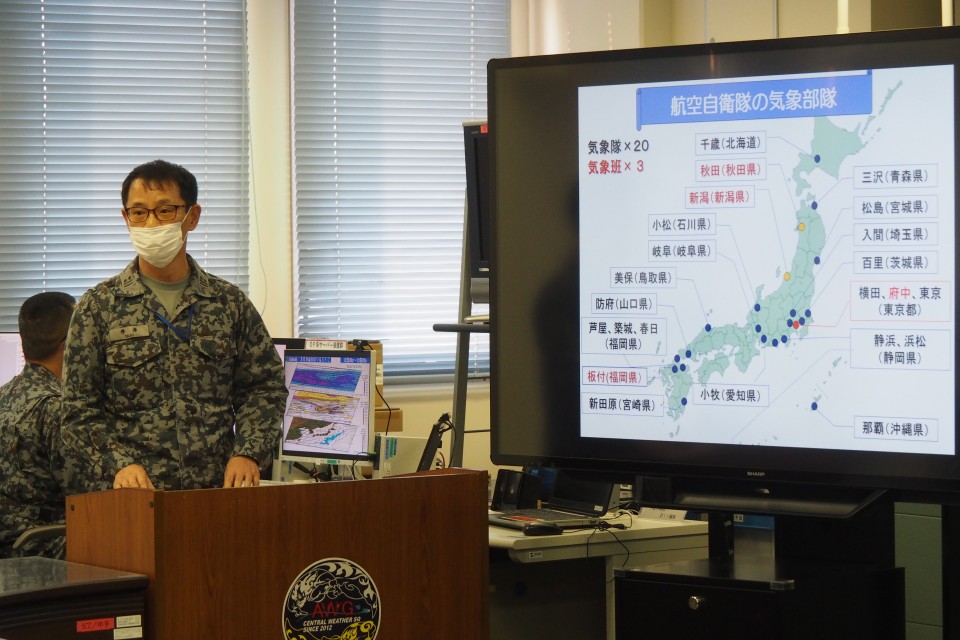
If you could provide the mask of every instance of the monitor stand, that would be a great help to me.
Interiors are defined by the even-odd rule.
[[[774,515],[767,554],[779,564],[808,563],[853,563],[883,567],[893,567],[895,563],[894,502],[885,492],[881,497],[872,499],[870,503],[858,509],[850,516],[841,518],[818,515]],[[743,531],[742,527],[735,526],[733,512],[713,512],[708,515],[709,531],[709,557],[714,560],[737,559],[737,541]]]

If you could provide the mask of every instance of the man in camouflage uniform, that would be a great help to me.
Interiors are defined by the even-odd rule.
[[[18,536],[26,530],[39,526],[64,523],[65,516],[64,477],[60,433],[61,403],[61,376],[65,337],[75,301],[68,293],[44,292],[30,297],[21,307],[18,320],[25,365],[23,371],[0,389],[0,448],[0,558],[15,555],[41,555],[54,558],[63,558],[65,541],[62,536],[37,541],[13,553],[12,546]]]
[[[282,364],[259,314],[240,288],[202,270],[186,252],[185,235],[197,227],[201,210],[196,179],[185,168],[159,159],[134,168],[122,185],[123,214],[138,256],[123,272],[99,284],[82,296],[71,324],[64,365],[63,437],[69,464],[81,467],[86,481],[79,490],[131,487],[172,489],[259,485],[260,469],[273,457],[279,442],[279,426],[286,397]]]

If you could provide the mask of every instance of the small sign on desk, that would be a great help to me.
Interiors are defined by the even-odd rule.
[[[687,514],[686,510],[667,509],[647,507],[642,507],[639,514],[640,518],[657,520],[680,521],[685,520]]]

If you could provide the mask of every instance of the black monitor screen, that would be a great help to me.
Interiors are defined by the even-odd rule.
[[[929,491],[960,489],[956,411],[957,69],[960,64],[960,29],[922,30],[494,60],[489,75],[494,256],[492,274],[493,460],[501,464],[548,464],[623,473],[792,482]]]
[[[304,338],[272,338],[272,341],[280,357],[281,363],[284,359],[284,356],[286,349],[304,349],[306,341]]]
[[[463,123],[466,185],[465,203],[466,215],[465,219],[468,254],[468,267],[471,280],[471,298],[476,303],[489,303],[489,277],[490,273],[491,241],[489,214],[489,169],[488,124],[480,121]]]

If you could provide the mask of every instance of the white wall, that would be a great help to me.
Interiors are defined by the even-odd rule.
[[[511,8],[512,28],[512,50],[513,56],[568,53],[573,52],[630,48],[639,46],[640,3],[636,0],[592,0],[588,2],[564,0],[513,0]]]
[[[252,168],[251,190],[253,205],[251,225],[250,296],[260,311],[271,334],[276,337],[293,337],[293,253],[291,227],[292,211],[290,123],[290,50],[288,2],[272,0],[250,0],[248,7],[248,39],[249,43]]]
[[[870,31],[872,0],[593,0],[511,0],[511,43],[513,55],[535,55],[650,46],[660,46],[830,34],[838,32],[838,23],[843,22],[849,32]]]

